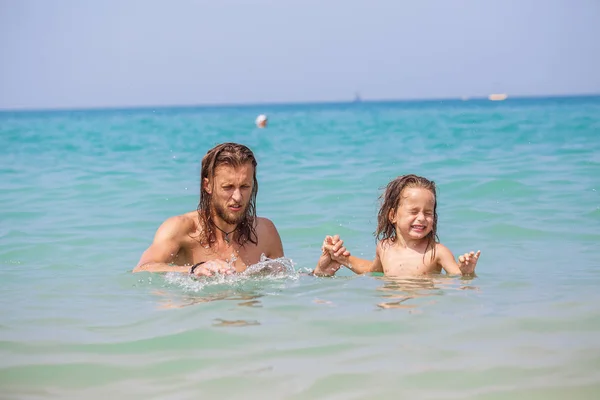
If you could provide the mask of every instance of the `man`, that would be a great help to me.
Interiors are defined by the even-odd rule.
[[[133,272],[176,272],[187,273],[197,276],[211,276],[217,274],[228,274],[244,272],[248,266],[258,263],[263,253],[270,260],[283,257],[284,253],[280,236],[275,226],[269,219],[256,216],[256,200],[258,189],[256,174],[257,162],[251,150],[244,145],[233,143],[223,143],[208,151],[202,160],[201,171],[201,187],[200,202],[196,210],[182,215],[169,218],[158,228],[152,244],[142,255]],[[330,275],[339,268],[339,264],[333,261],[329,252],[324,251],[315,270],[316,275]],[[342,241],[331,242],[339,254],[346,252]]]

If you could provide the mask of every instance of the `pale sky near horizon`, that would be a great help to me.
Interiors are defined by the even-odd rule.
[[[417,0],[318,0],[216,0],[212,1],[102,0],[0,0],[0,109],[39,108],[65,108],[324,101],[350,101],[358,90],[365,99],[457,98],[463,96],[487,96],[490,92],[532,96],[600,93],[600,0]]]

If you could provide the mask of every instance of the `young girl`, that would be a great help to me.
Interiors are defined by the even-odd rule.
[[[442,269],[452,275],[473,275],[480,253],[470,252],[460,256],[457,263],[450,249],[438,242],[437,231],[436,190],[435,183],[425,178],[414,175],[403,175],[390,182],[382,196],[383,200],[378,216],[376,256],[373,262],[350,255],[337,235],[333,237],[327,236],[323,244],[323,254],[314,272],[317,275],[333,275],[337,269],[332,267],[336,264],[344,265],[356,273],[382,272],[387,276],[422,275],[440,273]],[[327,269],[328,261],[334,261]]]

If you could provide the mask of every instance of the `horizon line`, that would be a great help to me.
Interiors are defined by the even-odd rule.
[[[586,97],[600,97],[600,92],[597,93],[591,92],[589,93],[555,94],[535,95],[513,95],[507,94],[507,99],[500,101],[492,101],[486,96],[468,96],[429,98],[392,98],[366,99],[362,98],[358,101],[353,99],[337,100],[302,101],[274,101],[256,102],[222,103],[171,104],[155,105],[129,105],[66,107],[42,107],[0,108],[0,113],[55,112],[82,111],[105,111],[159,109],[194,108],[233,108],[238,107],[245,108],[274,106],[272,107],[286,106],[352,104],[377,103],[404,103],[431,102],[444,102],[448,101],[457,102],[480,101],[499,103],[514,100],[541,99],[552,99]]]

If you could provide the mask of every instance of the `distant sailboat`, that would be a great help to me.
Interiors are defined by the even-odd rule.
[[[362,99],[359,92],[356,92],[355,95],[355,97],[353,101],[354,103],[358,103],[362,102]]]
[[[491,101],[501,101],[505,100],[508,96],[507,94],[490,94],[487,98]]]

